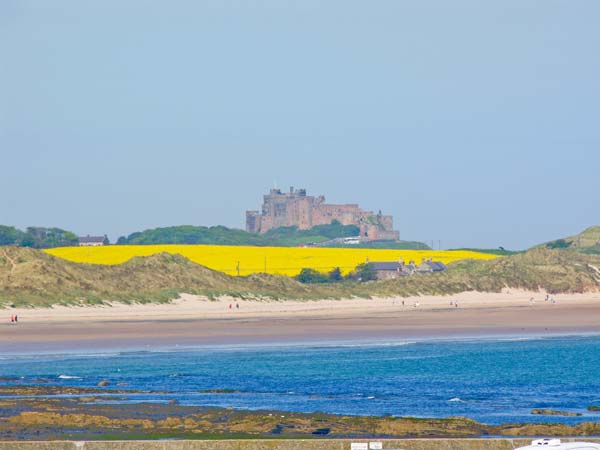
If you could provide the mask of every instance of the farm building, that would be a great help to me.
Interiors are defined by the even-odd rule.
[[[377,279],[390,279],[412,275],[416,273],[428,273],[441,272],[447,269],[445,263],[429,260],[423,260],[418,266],[412,261],[406,264],[401,260],[397,262],[370,262],[377,275]]]
[[[100,246],[104,245],[107,240],[107,236],[92,236],[89,235],[81,237],[78,238],[79,244],[79,246]]]

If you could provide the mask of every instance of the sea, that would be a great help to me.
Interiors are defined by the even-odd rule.
[[[184,405],[198,405],[253,410],[316,412],[355,415],[385,415],[436,418],[463,416],[488,424],[523,422],[548,422],[575,423],[600,420],[600,413],[587,411],[589,405],[600,405],[600,336],[558,336],[554,337],[512,337],[444,340],[351,342],[339,342],[303,344],[157,348],[138,350],[79,352],[74,351],[51,354],[0,354],[0,385],[52,385],[94,387],[102,380],[107,380],[112,388],[148,391],[117,400],[107,397],[106,402],[147,402],[166,403],[174,398]],[[533,415],[531,411],[536,408],[551,409],[582,414],[575,417]]]

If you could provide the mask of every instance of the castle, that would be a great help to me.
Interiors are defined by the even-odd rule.
[[[393,230],[393,217],[388,215],[375,214],[371,211],[364,211],[356,204],[326,204],[324,196],[308,196],[305,189],[295,189],[291,187],[289,192],[283,192],[279,189],[271,189],[269,193],[265,195],[261,213],[255,210],[246,212],[246,231],[253,233],[264,233],[272,229],[280,227],[295,226],[302,230],[310,229],[314,226],[329,224],[335,220],[344,225],[357,225],[360,229],[360,237],[372,240],[399,240],[399,232]]]

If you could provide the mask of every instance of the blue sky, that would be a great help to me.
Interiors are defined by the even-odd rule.
[[[244,210],[258,208],[262,194],[274,185],[303,187],[334,202],[357,202],[366,208],[393,214],[402,239],[442,242],[443,247],[470,246],[520,248],[576,232],[600,222],[600,26],[599,1],[510,0],[499,2],[464,1],[246,1],[149,1],[2,0],[0,12],[0,223],[24,227],[30,225],[60,226],[82,234],[108,234],[113,238],[146,228],[182,224],[244,226]]]

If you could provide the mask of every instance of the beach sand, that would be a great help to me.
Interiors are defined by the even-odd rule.
[[[498,293],[467,292],[450,296],[422,296],[418,297],[300,301],[251,301],[228,298],[212,300],[186,294],[169,304],[124,305],[73,307],[58,306],[46,309],[0,309],[0,352],[34,352],[95,349],[141,349],[152,347],[311,343],[326,342],[358,342],[444,338],[582,334],[600,333],[600,293],[553,295],[555,302],[545,301],[546,293],[509,290]],[[19,324],[10,324],[10,315],[18,314]]]

